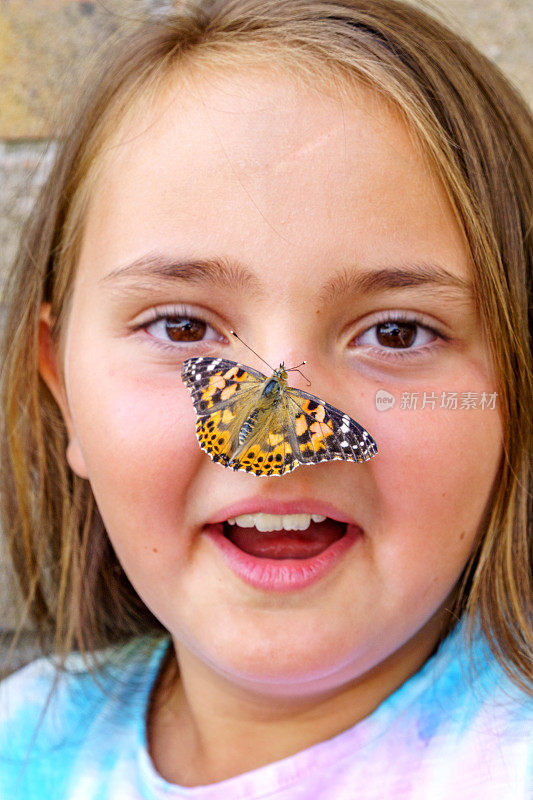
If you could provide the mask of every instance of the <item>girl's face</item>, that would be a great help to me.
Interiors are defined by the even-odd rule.
[[[68,457],[73,470],[89,479],[111,541],[136,591],[171,633],[182,659],[204,664],[211,675],[264,693],[295,696],[339,689],[369,672],[385,675],[397,667],[399,653],[415,652],[407,672],[424,660],[436,643],[442,612],[470,554],[502,453],[498,397],[483,408],[483,394],[497,391],[485,341],[473,301],[468,254],[445,193],[398,114],[367,88],[355,90],[351,101],[332,90],[312,91],[289,77],[249,69],[236,75],[197,77],[187,88],[175,85],[109,146],[89,209],[64,344],[65,394],[62,402],[70,433]],[[232,329],[274,367],[307,361],[304,371],[312,387],[295,371],[289,381],[347,412],[373,435],[380,453],[367,463],[332,462],[302,467],[283,477],[258,477],[216,465],[197,445],[192,400],[179,375],[185,358],[214,354],[267,371],[230,333]],[[323,514],[352,524],[352,544],[322,573],[304,585],[255,583],[227,560],[212,535],[215,522],[253,512]],[[252,530],[253,550],[270,535]]]

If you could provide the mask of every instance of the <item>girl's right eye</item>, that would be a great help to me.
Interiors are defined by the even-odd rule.
[[[202,340],[205,336],[208,325],[201,320],[197,319],[184,317],[171,319],[167,317],[149,325],[146,329],[151,335],[158,336],[166,336],[170,341],[177,342],[186,342]]]
[[[143,329],[152,337],[164,346],[169,346],[209,341],[221,341],[223,337],[209,324],[204,320],[188,314],[165,313],[164,309],[154,313],[153,318],[138,325],[137,329]]]

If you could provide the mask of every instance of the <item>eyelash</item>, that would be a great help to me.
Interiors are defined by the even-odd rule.
[[[215,327],[202,315],[184,306],[180,307],[167,306],[150,310],[148,317],[134,327],[134,331],[146,330],[151,326],[163,320],[187,318],[205,323],[208,329],[216,333]],[[404,322],[426,330],[442,341],[448,341],[450,338],[438,331],[419,316],[398,311],[386,311],[380,313],[376,319],[362,333],[352,337],[352,341],[357,340],[374,328],[385,322]],[[366,352],[384,360],[395,361],[423,357],[440,345],[433,343],[417,347],[397,348],[388,348],[371,345],[362,345],[367,348]],[[154,346],[175,353],[177,348],[186,346],[191,347],[201,345],[207,342],[220,342],[224,338],[220,334],[218,338],[206,339],[195,342],[184,342],[183,344],[166,342],[150,334]]]
[[[166,320],[177,320],[185,318],[205,323],[207,328],[217,333],[215,327],[205,317],[205,313],[198,313],[184,306],[166,306],[150,310],[148,317],[143,320],[133,327],[133,331],[137,332],[142,330],[147,331],[148,328],[158,322]],[[224,338],[219,334],[211,339],[203,339],[203,340],[179,343],[166,342],[150,334],[148,334],[152,340],[151,344],[161,349],[171,352],[175,355],[177,348],[186,346],[190,347],[199,346],[207,342],[220,342]]]
[[[438,331],[422,317],[405,312],[397,311],[386,311],[380,313],[377,318],[373,320],[373,324],[367,327],[362,333],[352,337],[352,341],[357,340],[374,328],[386,322],[402,322],[412,324],[418,329],[422,329],[434,335],[437,339],[445,342],[449,341],[449,337]],[[417,347],[397,348],[389,348],[366,345],[368,352],[384,360],[395,361],[408,359],[423,358],[437,347],[439,347],[439,343],[432,342],[432,343]]]

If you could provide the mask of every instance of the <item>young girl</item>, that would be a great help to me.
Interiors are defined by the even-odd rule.
[[[10,676],[0,688],[0,797],[67,800],[192,798],[394,800],[531,798],[533,793],[533,722],[531,553],[527,525],[532,396],[527,310],[531,278],[531,121],[523,104],[496,69],[466,43],[415,8],[392,0],[234,0],[191,3],[141,25],[111,49],[78,106],[11,276],[3,376],[3,522],[29,615],[41,633],[47,655]],[[356,420],[377,442],[378,454],[360,464],[341,459],[302,466],[279,477],[235,471],[211,460],[196,439],[196,412],[180,371],[190,357],[219,357],[268,372],[244,342],[274,368],[306,363],[289,384],[317,396]],[[302,420],[288,420],[301,433]]]

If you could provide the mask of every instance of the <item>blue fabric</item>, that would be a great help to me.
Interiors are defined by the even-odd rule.
[[[208,800],[392,800],[533,800],[533,700],[516,690],[494,662],[482,640],[478,640],[471,660],[465,654],[463,631],[459,625],[424,667],[388,698],[370,716],[339,735],[285,759],[216,784],[186,788],[167,783],[154,769],[146,747],[145,717],[151,689],[169,640],[141,639],[105,654],[106,669],[97,674],[97,685],[78,657],[70,657],[67,673],[57,674],[52,661],[39,659],[0,684],[0,799],[7,800],[171,800],[177,798]],[[49,699],[49,693],[57,677],[57,686]]]

